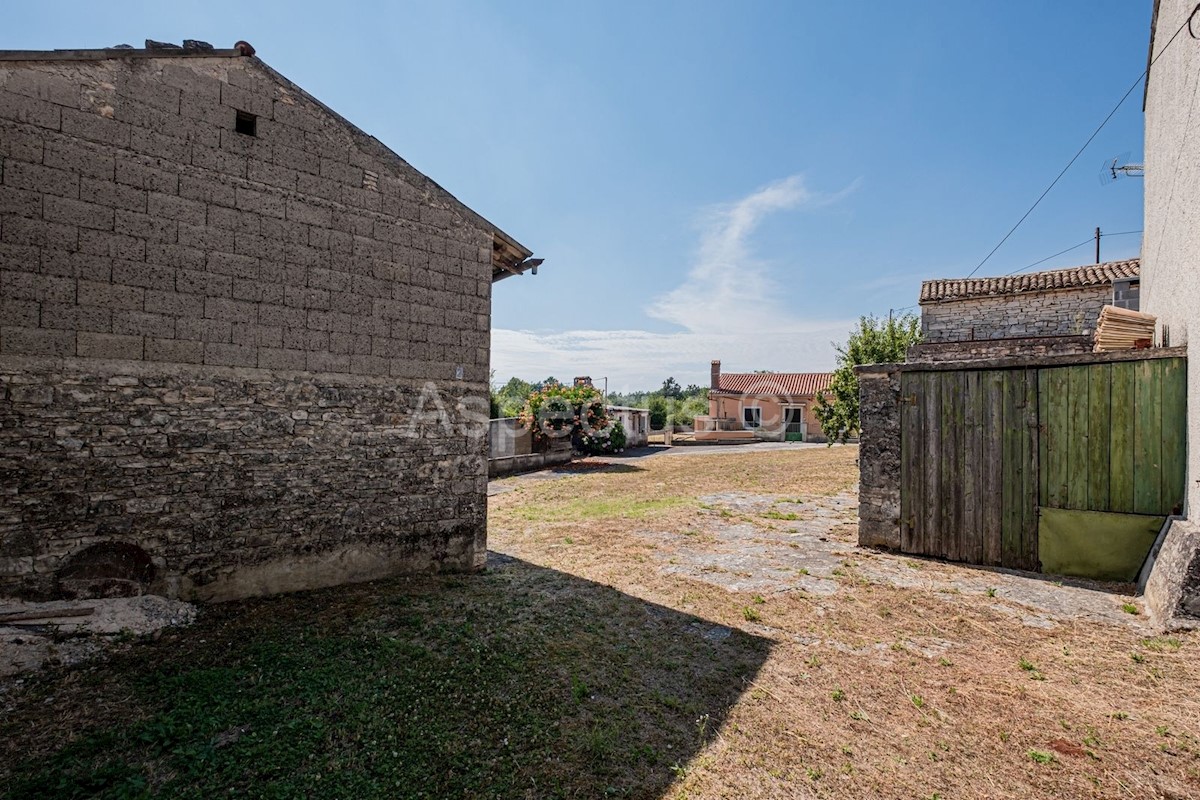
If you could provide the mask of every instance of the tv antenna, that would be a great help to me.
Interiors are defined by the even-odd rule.
[[[1107,185],[1122,177],[1144,177],[1144,164],[1129,163],[1130,154],[1126,152],[1115,158],[1104,162],[1100,177],[1101,184]]]

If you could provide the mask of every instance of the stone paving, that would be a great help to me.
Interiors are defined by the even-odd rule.
[[[1083,620],[1141,628],[1144,618],[1124,611],[1133,587],[1067,580],[1037,574],[948,563],[859,548],[854,543],[857,506],[855,494],[803,498],[728,492],[700,497],[703,506],[695,529],[685,533],[647,529],[639,535],[662,546],[655,551],[662,573],[681,575],[734,591],[768,593],[802,591],[819,596],[835,596],[840,590],[839,575],[852,573],[867,580],[903,588],[923,588],[938,596],[975,593],[995,600],[990,606],[1030,627],[1050,628],[1065,620]]]

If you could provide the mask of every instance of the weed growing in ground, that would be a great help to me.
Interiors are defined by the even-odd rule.
[[[1122,610],[1126,613],[1132,615],[1138,615],[1139,613],[1137,606],[1131,603],[1124,603],[1122,606]]]
[[[1052,753],[1034,749],[1027,750],[1027,756],[1037,763],[1042,764],[1048,764],[1054,762],[1056,759]]]
[[[836,688],[832,693],[832,699],[836,702],[843,702],[846,698],[846,693],[840,688]]]
[[[762,619],[761,614],[754,608],[750,606],[743,607],[743,615],[746,621],[757,622]]]

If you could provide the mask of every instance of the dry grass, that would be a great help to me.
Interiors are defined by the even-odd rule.
[[[1195,637],[1154,638],[1134,627],[1068,620],[1046,630],[1026,626],[997,606],[1020,608],[980,594],[967,596],[947,589],[945,581],[922,589],[904,589],[866,579],[858,567],[871,556],[848,546],[838,594],[825,598],[787,591],[757,597],[669,574],[670,548],[704,547],[709,528],[696,515],[701,495],[731,490],[800,496],[841,492],[855,482],[855,447],[814,450],[662,457],[639,461],[640,472],[603,472],[538,483],[492,498],[491,547],[554,569],[604,583],[646,600],[771,639],[771,654],[731,711],[713,742],[686,767],[665,796],[682,798],[853,797],[1200,797],[1200,661]],[[608,498],[613,504],[675,500],[656,515],[621,513],[529,523],[521,509],[573,507],[585,498]],[[637,534],[649,527],[695,533],[673,545]],[[942,576],[974,572],[961,567],[929,565]],[[771,519],[735,519],[770,527]]]
[[[504,555],[485,574],[400,580],[209,608],[194,628],[133,645],[104,664],[49,673],[0,694],[0,797],[208,797],[221,795],[343,797],[779,798],[1200,797],[1200,651],[1197,636],[1154,637],[1136,627],[1143,618],[1117,613],[1118,623],[1063,620],[1049,629],[1024,626],[1013,601],[955,587],[979,584],[979,571],[859,551],[844,517],[829,516],[836,592],[828,597],[789,589],[735,591],[671,570],[674,560],[716,551],[728,526],[738,527],[747,546],[787,548],[792,503],[773,516],[704,498],[734,491],[794,500],[843,493],[854,484],[856,448],[670,455],[613,464],[585,461],[557,480],[509,479],[510,491],[491,498],[490,545]],[[916,588],[898,588],[878,575],[914,576]],[[1021,583],[1010,578],[1004,593],[1016,597]]]

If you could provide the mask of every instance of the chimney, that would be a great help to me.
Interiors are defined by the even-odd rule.
[[[711,362],[710,383],[710,390],[717,390],[719,387],[719,380],[721,369],[721,364],[720,360],[714,360]]]

